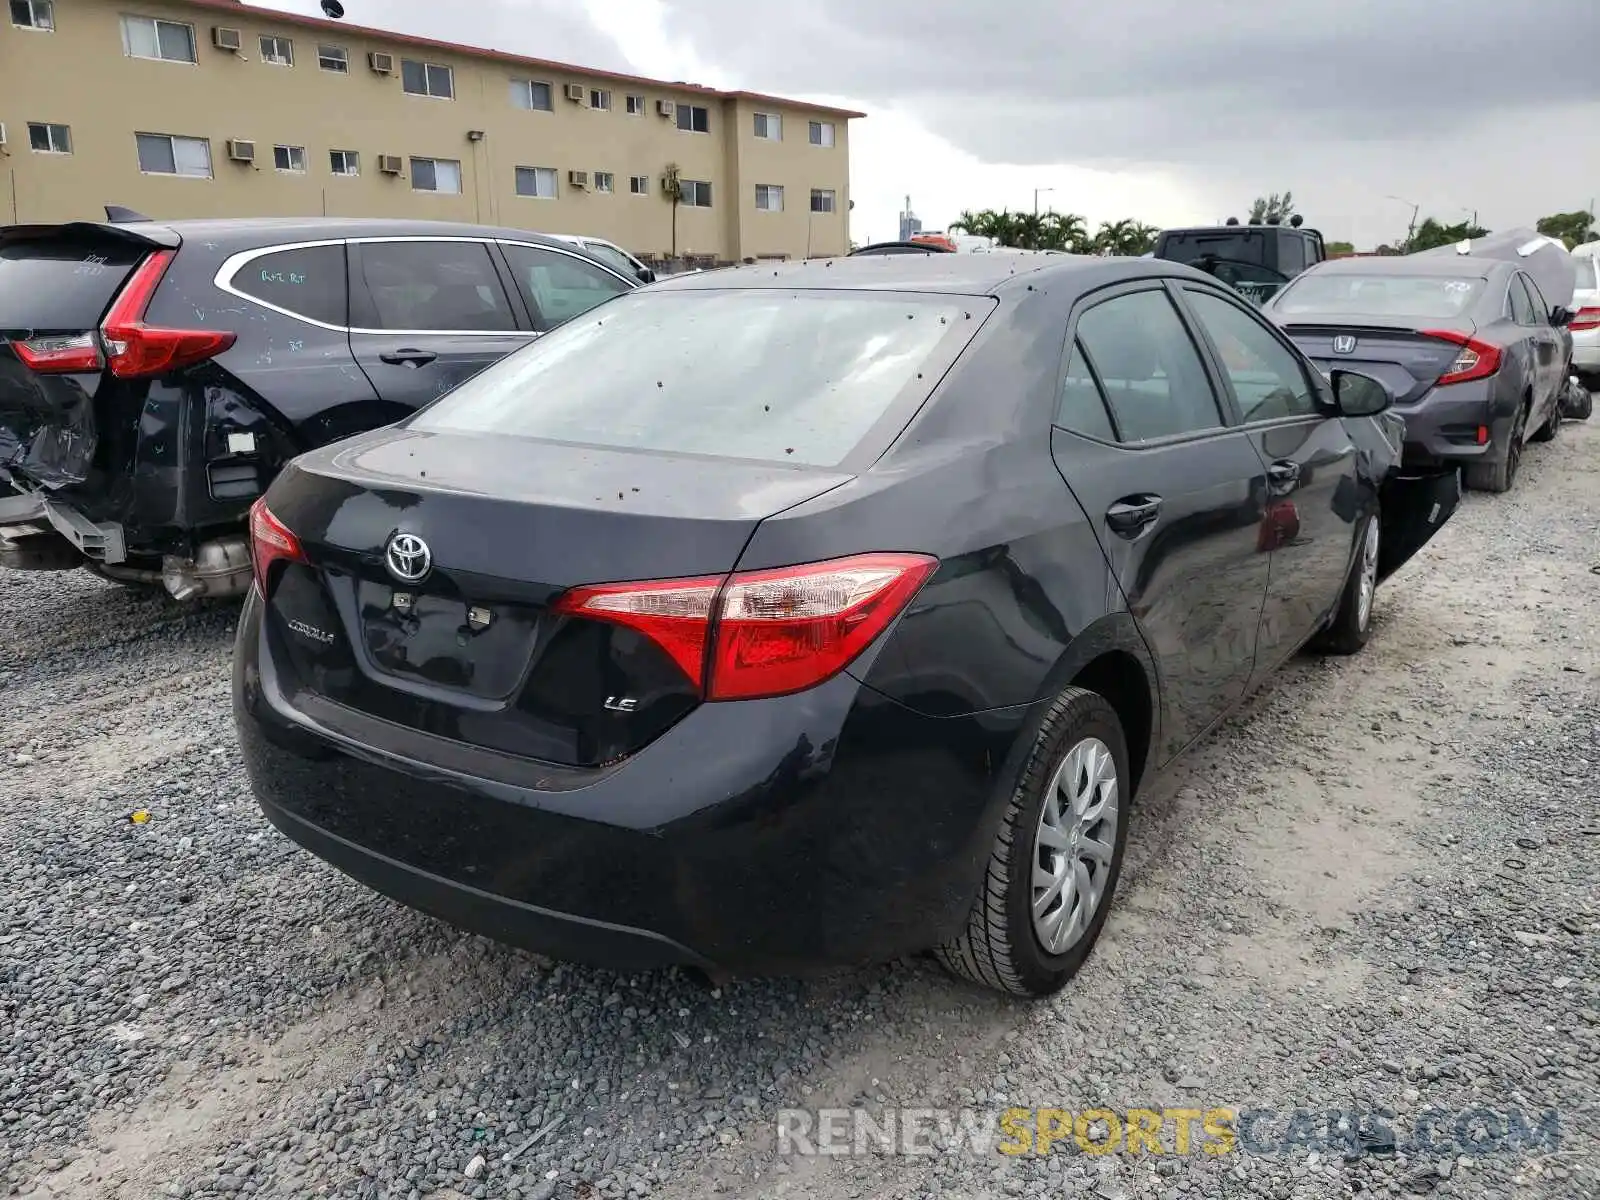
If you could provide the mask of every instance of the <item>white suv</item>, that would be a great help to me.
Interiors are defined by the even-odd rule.
[[[546,234],[551,237],[577,247],[599,258],[602,262],[647,284],[655,281],[656,275],[654,271],[624,249],[606,240],[585,236],[557,234]]]

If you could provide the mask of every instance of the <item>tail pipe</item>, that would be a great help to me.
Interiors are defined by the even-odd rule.
[[[163,559],[160,581],[174,599],[181,601],[238,596],[248,591],[252,580],[252,563],[247,538],[243,535],[235,535],[204,542],[197,549],[193,559],[168,556]]]

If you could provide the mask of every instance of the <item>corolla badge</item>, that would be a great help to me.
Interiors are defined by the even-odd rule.
[[[1339,354],[1352,354],[1356,347],[1357,340],[1354,336],[1346,335],[1338,335],[1333,340],[1333,350]]]
[[[432,567],[431,550],[421,538],[413,534],[397,532],[388,541],[385,552],[385,564],[390,574],[401,583],[416,584],[426,578]]]
[[[296,633],[321,645],[331,645],[335,640],[335,636],[331,633],[327,632],[298,619],[290,619],[287,623],[288,627]]]

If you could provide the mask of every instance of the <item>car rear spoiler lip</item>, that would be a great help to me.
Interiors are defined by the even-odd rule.
[[[79,221],[59,224],[21,224],[0,227],[0,245],[55,236],[92,236],[107,240],[127,242],[153,249],[179,250],[183,241],[178,232],[166,226],[154,223],[133,226],[108,222]]]

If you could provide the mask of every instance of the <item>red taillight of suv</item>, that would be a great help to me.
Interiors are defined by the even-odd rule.
[[[147,325],[144,319],[152,297],[177,252],[163,249],[147,257],[137,268],[112,305],[100,327],[109,370],[120,379],[155,376],[210,359],[232,347],[237,336],[229,331],[173,328]]]
[[[11,343],[22,364],[37,374],[95,373],[107,368],[118,379],[149,378],[205,361],[228,350],[236,341],[236,334],[225,330],[176,328],[150,325],[145,320],[151,299],[177,252],[163,249],[148,256],[135,269],[107,311],[97,336],[92,332],[56,336],[48,335]]]
[[[1423,330],[1421,335],[1452,343],[1460,348],[1454,360],[1436,381],[1434,386],[1442,386],[1489,378],[1497,372],[1501,363],[1501,352],[1499,348],[1460,332],[1449,330]]]
[[[764,698],[800,692],[826,681],[845,668],[898,617],[938,565],[936,559],[918,554],[872,553],[805,565],[711,577],[579,587],[563,595],[554,606],[559,613],[616,624],[648,636],[665,650],[709,701]]]
[[[271,512],[263,498],[254,502],[249,511],[248,528],[251,553],[256,586],[265,597],[271,566],[278,561],[294,562],[304,564],[308,562],[298,537]]]
[[[1580,309],[1575,313],[1569,327],[1574,332],[1580,332],[1600,328],[1600,307],[1592,306],[1587,306]]]

